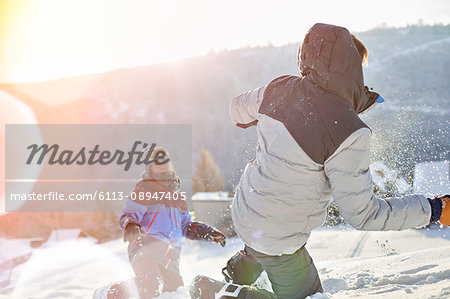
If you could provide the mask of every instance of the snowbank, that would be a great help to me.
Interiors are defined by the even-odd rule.
[[[354,230],[346,225],[335,228],[321,228],[313,232],[309,241],[307,247],[316,264],[322,280],[325,293],[312,295],[312,299],[362,297],[373,296],[387,298],[448,298],[450,294],[450,229],[435,226],[428,230],[408,230],[400,232],[363,232]],[[52,246],[36,249],[28,262],[14,269],[10,280],[16,288],[3,289],[3,298],[90,298],[96,288],[106,285],[110,282],[127,279],[134,274],[127,260],[126,245],[120,239],[99,245],[87,240],[80,239],[56,243]],[[238,238],[231,238],[224,249],[216,244],[199,241],[185,240],[180,271],[187,286],[197,274],[203,274],[216,279],[222,279],[221,269],[231,255],[244,246]],[[175,299],[189,298],[188,286],[179,288],[176,292],[161,295],[161,299]],[[268,279],[262,276],[259,283],[264,285]]]
[[[448,298],[450,294],[450,271],[449,267],[450,261],[450,246],[436,248],[395,255],[367,258],[357,258],[318,263],[319,270],[326,294],[333,298],[346,298],[360,296],[375,296],[387,298]]]

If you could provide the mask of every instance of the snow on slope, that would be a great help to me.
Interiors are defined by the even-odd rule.
[[[450,229],[446,227],[441,229],[434,227],[429,230],[408,230],[400,232],[363,232],[354,230],[346,226],[342,226],[335,228],[321,228],[313,231],[307,247],[317,266],[323,283],[325,294],[312,295],[313,299],[328,298],[366,297],[371,296],[387,298],[450,298]],[[12,279],[15,289],[6,288],[0,298],[91,298],[95,289],[111,282],[129,278],[133,273],[128,263],[125,244],[120,239],[99,245],[85,240],[69,241],[36,250],[28,262],[14,269]],[[222,279],[221,270],[230,256],[243,247],[241,240],[232,238],[224,249],[216,244],[189,240],[185,241],[182,256],[181,271],[185,284],[189,285],[195,275],[202,274],[218,279]],[[177,292],[162,295],[160,299],[172,299],[189,298],[188,287],[180,287]],[[265,284],[266,278],[262,277],[260,283]]]
[[[368,258],[355,258],[319,263],[319,270],[324,288],[332,298],[343,298],[354,297],[359,295],[364,297],[373,296],[393,298],[448,298],[450,294],[450,246],[445,247],[429,249],[402,254]]]

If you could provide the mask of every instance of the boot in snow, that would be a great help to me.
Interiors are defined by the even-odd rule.
[[[190,287],[190,294],[192,299],[230,299],[234,298],[243,299],[275,299],[276,297],[274,294],[264,290],[257,289],[257,288],[245,285],[240,285],[218,281],[202,275],[197,275],[194,279]]]

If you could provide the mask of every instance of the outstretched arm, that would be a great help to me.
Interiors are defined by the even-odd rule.
[[[218,230],[204,223],[198,222],[190,222],[187,229],[186,236],[188,239],[197,240],[205,240],[212,241],[218,243],[223,247],[225,246],[226,242],[226,238],[224,234]]]
[[[230,114],[231,119],[234,124],[240,127],[245,128],[256,125],[259,118],[259,113],[258,111],[261,104],[266,86],[264,86],[251,91],[247,92],[234,97],[230,102],[229,108]]]
[[[430,223],[431,213],[431,207],[429,202],[423,195],[414,195],[381,199],[377,197],[373,194],[373,187],[372,178],[369,170],[370,158],[370,132],[366,127],[355,132],[347,138],[330,158],[326,161],[324,166],[326,175],[329,178],[332,189],[332,194],[336,204],[345,219],[354,227],[358,229],[375,231],[382,230],[402,230],[426,225]]]

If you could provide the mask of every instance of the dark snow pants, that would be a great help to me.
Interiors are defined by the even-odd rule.
[[[248,254],[254,257],[266,272],[271,283],[274,293],[254,288],[247,294],[246,299],[261,298],[287,299],[304,298],[318,292],[323,292],[322,286],[315,266],[312,259],[304,246],[292,254],[286,254],[279,256],[272,256],[261,253],[247,246],[245,249]]]
[[[158,297],[161,292],[172,292],[176,291],[178,287],[184,285],[180,275],[164,268],[157,262],[151,258],[142,258],[133,268],[136,276],[133,278],[126,281],[122,281],[112,284],[108,291],[107,296],[108,299],[124,299],[135,298],[146,299]]]
[[[179,258],[181,249],[172,247],[168,244],[164,242],[149,236],[145,236],[138,241],[130,243],[128,247],[128,253],[130,262],[135,273],[135,279],[141,298],[152,298],[160,295],[160,292],[174,292],[179,286],[183,286],[183,281],[179,273]]]

